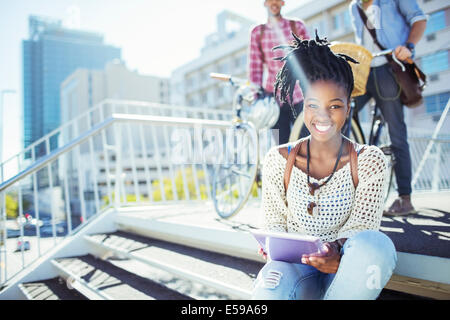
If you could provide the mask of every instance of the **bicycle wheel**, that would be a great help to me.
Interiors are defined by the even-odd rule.
[[[257,134],[253,126],[249,123],[242,123],[234,126],[229,130],[227,130],[225,157],[215,166],[212,182],[212,197],[216,212],[222,218],[230,218],[241,210],[250,195],[255,178],[257,173],[259,156],[259,150]]]
[[[292,128],[291,133],[289,138],[289,142],[297,141],[300,137],[300,133],[304,125],[303,116],[303,112],[301,112],[298,116]],[[357,142],[359,144],[364,144],[365,142],[364,136],[361,129],[356,121],[352,118],[351,123],[351,134],[349,138],[353,141]]]

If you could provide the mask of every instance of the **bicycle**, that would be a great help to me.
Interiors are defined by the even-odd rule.
[[[392,55],[393,60],[397,62],[401,67],[404,72],[405,68],[403,65],[395,56],[392,49],[387,49],[383,51],[373,54],[363,47],[352,43],[339,43],[335,42],[329,47],[337,53],[344,53],[355,58],[360,63],[357,65],[351,64],[355,79],[355,88],[351,95],[350,112],[348,119],[342,130],[343,135],[360,144],[366,144],[366,140],[364,135],[356,108],[354,98],[364,94],[369,73],[371,60],[375,57],[386,55]],[[385,202],[388,198],[391,190],[395,185],[395,178],[394,171],[395,159],[390,142],[387,128],[387,124],[373,98],[366,103],[372,105],[372,118],[367,145],[376,145],[382,150],[388,160],[389,172],[388,187],[384,196]],[[297,117],[288,140],[291,142],[298,140],[303,126],[303,111]]]
[[[234,95],[233,107],[234,115],[226,135],[227,139],[226,158],[219,161],[214,168],[212,183],[212,198],[216,212],[222,218],[230,218],[240,211],[248,199],[255,185],[259,183],[260,163],[260,156],[259,131],[270,128],[277,122],[279,115],[279,107],[273,97],[263,95],[259,88],[246,80],[219,73],[211,73],[210,77],[218,80],[225,81],[237,89]]]

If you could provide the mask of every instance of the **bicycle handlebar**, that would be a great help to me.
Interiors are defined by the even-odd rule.
[[[231,77],[232,76],[224,74],[218,73],[210,73],[210,77],[218,80],[225,81],[230,81]]]
[[[210,77],[221,81],[226,81],[230,83],[231,85],[239,87],[238,86],[244,85],[252,87],[256,89],[258,89],[258,87],[247,80],[231,76],[231,75],[219,73],[210,73]]]
[[[405,67],[401,61],[396,57],[394,53],[394,49],[388,49],[384,50],[374,54],[372,54],[372,57],[377,57],[391,54],[394,61],[398,64],[399,64],[403,72],[404,70],[405,72]],[[408,58],[404,61],[410,64],[414,63],[412,62],[414,61],[410,58]]]

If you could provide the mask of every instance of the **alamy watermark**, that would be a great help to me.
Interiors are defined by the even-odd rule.
[[[192,128],[176,128],[171,132],[170,139],[170,154],[169,158],[172,164],[184,165],[191,164],[258,164],[258,154],[261,159],[272,146],[278,145],[278,130],[266,129],[268,130],[261,130],[257,133],[253,130],[247,130],[236,128],[230,128],[223,130],[216,128],[204,128],[200,126]]]
[[[369,276],[366,282],[367,289],[374,290],[374,289],[378,290],[382,289],[381,284],[381,270],[379,266],[375,265],[371,265],[366,269],[366,273],[370,275]]]
[[[379,6],[377,5],[370,5],[365,12],[367,17],[367,27],[370,29],[381,29],[381,11]]]

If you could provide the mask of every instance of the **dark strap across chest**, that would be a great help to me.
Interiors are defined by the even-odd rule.
[[[292,170],[295,163],[296,157],[300,150],[301,146],[305,140],[304,140],[299,143],[292,149],[290,151],[288,155],[284,175],[284,184],[286,195],[289,183]],[[348,152],[350,156],[350,165],[353,184],[356,190],[359,182],[357,167],[357,157],[358,155],[356,149],[357,145],[352,142],[348,141]]]

